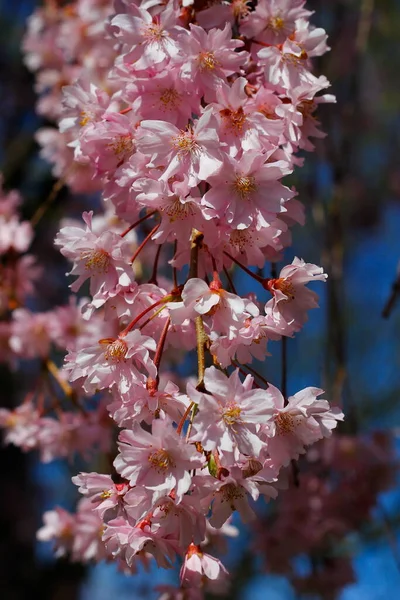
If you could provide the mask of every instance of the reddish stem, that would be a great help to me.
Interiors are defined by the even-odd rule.
[[[144,316],[153,309],[165,302],[168,301],[168,296],[167,296],[160,299],[156,302],[145,309],[136,317],[131,321],[128,325],[119,335],[119,337],[123,337],[128,334],[143,316]]]
[[[161,334],[153,361],[158,371],[159,369],[160,364],[163,351],[168,331],[170,324],[171,319],[168,317]]]
[[[162,247],[162,244],[159,244],[157,250],[154,262],[152,274],[150,278],[148,283],[152,283],[153,284],[158,285],[157,280],[157,274],[159,258]]]
[[[255,279],[264,286],[265,279],[254,273],[246,267],[235,258],[225,251],[224,250],[224,254],[234,262],[241,268],[249,275]]]
[[[185,411],[179,423],[176,431],[179,436],[181,432],[184,424],[194,404],[194,402],[191,402]]]
[[[123,115],[129,113],[131,110],[132,112],[132,107],[128,107],[124,109],[120,111],[119,110],[119,114]]]
[[[159,222],[150,232],[139,246],[132,257],[131,262],[132,264],[134,261],[140,253],[147,243],[156,232],[160,226]]]
[[[153,216],[157,211],[155,210],[147,214],[143,217],[141,218],[133,224],[128,227],[124,232],[120,234],[122,236],[120,237],[125,237],[129,232],[144,221]]]
[[[173,267],[173,277],[174,287],[176,288],[178,287],[177,276],[177,271],[176,267]],[[178,242],[179,241],[175,240],[174,245],[174,255],[173,257],[174,259],[177,251]]]
[[[253,368],[246,364],[245,367],[250,373],[259,379],[268,387],[269,387],[269,382],[256,371]],[[238,363],[234,360],[231,360],[232,364],[237,367],[243,372],[241,368]]]

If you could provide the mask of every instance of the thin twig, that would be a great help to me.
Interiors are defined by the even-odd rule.
[[[50,193],[45,201],[39,206],[30,220],[32,227],[36,226],[44,215],[52,203],[54,202],[65,183],[64,177],[56,181],[52,188]]]

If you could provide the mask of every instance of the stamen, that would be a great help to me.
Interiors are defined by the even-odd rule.
[[[148,455],[148,460],[152,468],[153,468],[160,473],[166,471],[170,468],[176,466],[168,452],[164,449],[160,449]]]
[[[180,202],[179,198],[174,195],[171,199],[170,204],[164,208],[160,209],[167,214],[171,223],[177,220],[183,220],[196,214],[194,203],[190,202],[186,202],[184,203]]]
[[[234,230],[230,236],[230,244],[241,252],[244,252],[246,248],[253,246],[253,241],[252,237],[247,230]]]
[[[240,407],[236,403],[232,402],[232,403],[228,404],[228,408],[223,412],[222,416],[223,420],[228,427],[231,427],[237,423],[239,423],[242,421],[240,416],[242,411]]]
[[[250,7],[247,4],[248,0],[233,0],[232,5],[232,11],[235,18],[242,18],[246,16],[250,11]]]
[[[83,111],[80,112],[81,119],[80,119],[79,123],[81,127],[85,126],[90,120],[91,122],[92,117],[89,113],[83,110]]]
[[[215,57],[214,53],[212,52],[203,52],[199,54],[198,59],[199,66],[202,71],[204,70],[211,71],[218,67],[220,63],[219,62]]]
[[[110,256],[108,252],[103,249],[96,249],[92,251],[81,252],[81,260],[85,260],[85,269],[98,274],[107,273],[109,268],[110,262]]]
[[[105,491],[101,492],[100,497],[103,499],[107,499],[111,497],[112,495],[112,491],[110,490],[103,490]]]
[[[280,278],[278,279],[272,279],[268,282],[268,286],[271,292],[274,293],[274,289],[277,289],[287,296],[287,300],[290,301],[295,299],[295,289],[293,284],[290,278]]]
[[[122,158],[132,153],[133,149],[133,140],[131,135],[120,135],[112,142],[106,145],[110,148],[115,155]]]
[[[226,126],[230,129],[237,135],[241,133],[246,122],[247,118],[242,107],[239,107],[236,111],[229,108],[224,109],[220,111],[220,114],[225,121]]]
[[[268,22],[267,28],[277,32],[281,31],[283,28],[285,23],[283,18],[277,16],[275,17],[271,17]]]
[[[247,176],[237,175],[233,184],[234,191],[239,195],[241,199],[247,200],[251,194],[257,190],[257,187],[254,176]]]
[[[172,139],[172,145],[178,152],[178,158],[182,158],[190,154],[198,153],[200,150],[195,138],[193,132],[189,131],[181,131],[181,133],[176,136]]]
[[[296,420],[293,416],[286,412],[280,412],[275,418],[275,422],[279,435],[283,435],[291,433],[295,430],[297,424]]]
[[[163,106],[162,108],[171,110],[176,108],[180,105],[181,101],[181,95],[173,88],[167,88],[162,90],[159,98],[160,102]]]
[[[105,356],[105,360],[110,360],[115,363],[119,362],[124,361],[128,350],[127,344],[121,339],[117,339],[108,345],[106,350],[104,354]],[[99,341],[102,343],[102,340]]]
[[[168,36],[168,33],[162,29],[161,25],[157,23],[153,23],[147,26],[142,32],[142,34],[146,41],[146,43],[161,43],[163,39]]]

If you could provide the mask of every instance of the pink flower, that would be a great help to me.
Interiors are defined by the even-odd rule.
[[[243,522],[247,523],[255,519],[255,514],[249,503],[248,492],[255,501],[259,498],[260,490],[255,482],[247,480],[239,467],[232,467],[226,476],[222,475],[220,480],[209,476],[195,476],[194,481],[205,495],[203,502],[208,508],[211,502],[212,514],[209,520],[210,525],[218,529],[229,519],[234,511],[238,511]]]
[[[4,408],[0,408],[0,428],[5,429],[4,443],[8,444],[12,444],[21,448],[22,450],[27,451],[37,447],[40,430],[40,414],[36,407],[31,402],[25,402],[12,411]]]
[[[228,147],[227,151],[230,156],[235,156],[242,150],[270,151],[276,148],[284,129],[284,124],[280,118],[268,119],[263,112],[254,109],[246,92],[247,80],[243,77],[238,77],[231,85],[227,85],[223,81],[216,92],[216,101],[208,105],[206,112],[211,111],[217,118],[219,125],[219,133],[222,144]]]
[[[289,172],[288,164],[283,161],[267,162],[268,156],[255,151],[250,151],[243,154],[239,161],[229,157],[226,158],[224,169],[209,179],[211,187],[202,198],[203,212],[208,218],[223,217],[233,228],[242,230],[254,225],[258,229],[269,226],[274,220],[277,214],[284,211],[285,202],[294,196],[294,192],[278,181],[282,177]]]
[[[56,506],[55,510],[45,512],[43,516],[44,524],[37,532],[37,539],[41,541],[46,541],[55,540],[55,557],[61,557],[71,553],[72,548],[75,522],[74,516],[62,508]]]
[[[111,518],[116,518],[115,509],[123,503],[124,496],[129,489],[128,484],[123,483],[115,484],[112,480],[110,475],[106,475],[95,473],[81,473],[71,478],[72,482],[79,487],[79,492],[91,500],[93,508],[103,520],[106,512],[111,511]],[[110,519],[109,512],[106,518]]]
[[[214,281],[208,286],[201,278],[190,278],[184,287],[181,294],[182,298],[182,302],[172,302],[168,303],[172,321],[175,323],[181,323],[186,319],[194,320],[197,315],[212,316],[213,320],[213,327],[217,330],[227,332],[240,326],[243,314],[246,308],[246,304],[244,300],[237,295],[228,292],[223,289],[220,281]]]
[[[160,498],[150,511],[152,515],[151,520],[154,525],[158,524],[163,536],[175,535],[180,547],[184,551],[192,542],[199,544],[204,541],[206,533],[206,519],[198,496],[191,494],[187,494],[183,496],[181,502],[176,498],[174,492],[168,496]]]
[[[177,24],[178,10],[174,0],[170,0],[159,14],[153,18],[149,12],[143,8],[137,8],[132,3],[129,8],[132,14],[119,14],[114,17],[111,22],[112,31],[117,40],[125,44],[125,52],[124,61],[135,64],[135,69],[139,71],[156,65],[161,69],[169,58],[176,56],[179,51],[179,46],[172,35]]]
[[[205,100],[209,102],[215,100],[215,93],[219,85],[229,76],[238,71],[247,59],[248,53],[244,51],[236,52],[236,48],[243,46],[243,41],[232,38],[232,31],[229,23],[225,23],[224,29],[213,29],[207,33],[200,27],[190,24],[190,31],[183,30],[178,40],[183,52],[174,60],[181,63],[180,74],[183,80],[187,82],[188,89],[194,88],[197,93],[204,94]]]
[[[62,412],[57,418],[44,417],[40,419],[40,429],[38,437],[38,446],[42,462],[48,462],[61,457],[72,457],[77,453],[81,454],[87,460],[97,452],[110,452],[112,437],[111,423],[105,422],[104,406],[100,403],[97,408],[86,415],[79,412]]]
[[[92,213],[83,212],[83,219],[86,225],[85,229],[78,227],[63,227],[56,236],[55,245],[59,247],[62,254],[75,263],[70,274],[80,276],[71,286],[72,291],[77,292],[85,281],[90,277],[90,292],[93,297],[93,305],[98,308],[107,300],[109,296],[117,294],[117,286],[128,286],[131,282],[131,276],[129,266],[131,251],[129,243],[118,235],[110,231],[106,231],[98,235],[92,231]]]
[[[268,389],[275,404],[275,416],[265,429],[265,433],[268,437],[268,452],[274,464],[287,466],[291,459],[296,459],[306,451],[306,447],[325,437],[330,437],[333,429],[337,426],[337,422],[343,420],[344,414],[337,408],[331,408],[328,401],[316,398],[325,392],[321,389],[309,387],[288,398],[286,406],[283,396],[278,389],[271,385]]]
[[[236,19],[240,20],[246,16],[250,11],[250,0],[232,0],[231,3],[224,0],[218,0],[220,1],[202,10],[196,12],[197,23],[206,30],[212,27],[222,27],[227,23],[233,25]]]
[[[281,233],[287,230],[287,224],[282,220],[278,218],[268,225],[258,230],[255,226],[251,226],[245,229],[235,229],[230,232],[228,243],[224,243],[228,253],[236,258],[242,263],[246,265],[253,265],[261,268],[264,266],[266,258],[265,253],[272,248],[276,253],[282,249]],[[230,260],[225,258],[225,260],[228,264],[232,264]]]
[[[49,356],[51,345],[51,313],[33,313],[24,308],[19,308],[13,311],[12,318],[11,334],[9,344],[12,350],[19,356],[23,358],[34,358],[38,357],[45,358]]]
[[[110,98],[108,94],[87,79],[81,79],[72,85],[64,86],[62,90],[63,94],[63,106],[64,108],[59,126],[62,133],[73,128],[79,133],[80,128],[84,127],[89,123],[99,120],[104,114],[110,104]]]
[[[137,196],[137,201],[144,205],[159,211],[161,216],[161,224],[153,239],[160,243],[177,239],[182,241],[187,240],[189,243],[191,232],[194,227],[198,228],[203,220],[199,204],[200,199],[190,195],[188,185],[184,182],[178,182],[172,183],[171,187],[164,181],[156,181],[152,179],[138,179],[133,185],[134,190],[140,192]]]
[[[308,18],[312,13],[304,8],[305,0],[265,0],[258,3],[254,11],[248,14],[243,20],[240,25],[240,31],[242,35],[268,44],[275,45],[281,44],[296,30],[296,21],[301,18]]]
[[[325,281],[327,277],[322,268],[310,263],[305,263],[304,260],[295,257],[291,265],[284,267],[281,271],[277,279],[270,279],[268,282],[268,289],[273,294],[273,298],[266,303],[265,308],[266,312],[271,311],[274,318],[278,321],[282,319],[289,325],[292,331],[299,331],[307,319],[307,311],[318,307],[317,299],[318,295],[314,292],[306,288],[305,284],[316,280]]]
[[[159,567],[164,568],[170,568],[175,559],[178,548],[176,540],[173,536],[166,537],[162,537],[159,532],[159,527],[152,527],[151,521],[146,520],[133,526],[121,516],[107,523],[103,535],[103,539],[109,553],[116,558],[122,559],[128,567],[132,567],[135,559],[139,553],[148,553],[153,555]]]
[[[201,587],[204,583],[204,577],[213,581],[218,579],[220,583],[228,577],[228,572],[220,561],[214,557],[203,552],[200,548],[194,544],[190,544],[186,554],[185,559],[180,571],[180,577],[181,585],[185,587]]]
[[[193,128],[189,128],[184,131],[165,121],[149,120],[142,121],[138,129],[136,141],[138,150],[151,158],[151,164],[165,169],[160,180],[167,180],[174,175],[187,175],[189,186],[194,187],[201,181],[206,179],[218,171],[222,165],[219,139],[216,130],[215,117],[209,112],[203,114],[194,124]]]
[[[185,84],[179,76],[177,69],[168,69],[151,77],[141,78],[135,78],[133,82],[126,85],[126,95],[129,100],[133,102],[133,110],[137,111],[144,119],[159,120],[167,121],[175,125],[179,128],[185,128],[192,114],[200,114],[201,110],[200,97],[193,93],[193,90],[187,90]]]
[[[76,153],[76,160],[87,159],[95,165],[96,169],[96,174],[113,174],[118,167],[128,160],[135,150],[134,142],[135,128],[135,121],[131,114],[127,116],[122,114],[109,112],[104,115],[101,121],[88,124],[82,132],[79,141],[80,143]]]
[[[265,66],[265,79],[275,86],[280,86],[286,89],[290,90],[300,85],[308,85],[313,86],[318,82],[324,87],[329,87],[329,82],[323,75],[319,78],[315,77],[311,72],[307,61],[308,57],[307,51],[294,41],[290,40],[286,40],[281,49],[274,47],[261,48],[257,54],[260,65]]]
[[[114,464],[117,471],[133,485],[142,485],[153,492],[153,502],[174,490],[178,501],[180,501],[189,488],[191,481],[190,470],[203,467],[203,461],[193,446],[186,443],[176,432],[169,419],[157,419],[153,421],[151,434],[141,428],[139,424],[134,423],[132,431],[124,430],[119,435],[119,449],[120,453],[115,459]]]
[[[105,339],[99,340],[98,344],[82,349],[77,352],[70,352],[66,358],[65,370],[69,372],[69,378],[71,382],[81,379],[85,391],[90,394],[105,388],[116,388],[121,395],[127,394],[133,385],[145,382],[146,378],[144,373],[138,370],[143,367],[151,378],[157,377],[157,370],[149,355],[149,351],[155,351],[156,343],[151,337],[142,335],[139,330],[134,330],[124,336],[120,336],[115,339]]]
[[[274,404],[267,390],[252,389],[253,379],[249,374],[242,384],[239,378],[239,370],[235,370],[229,378],[213,366],[205,370],[204,383],[207,393],[198,392],[192,384],[188,384],[188,396],[199,406],[193,424],[191,440],[200,442],[205,450],[212,450],[216,448],[229,452],[237,448],[241,453],[252,456],[258,456],[263,448],[263,444],[257,432],[257,425],[269,422],[272,418],[274,411]]]
[[[98,514],[93,510],[93,506],[90,499],[84,497],[79,501],[75,518],[74,537],[72,549],[71,560],[79,562],[100,561],[106,558],[107,555],[105,547],[101,537],[104,526],[103,522]]]
[[[190,403],[187,396],[179,392],[179,388],[173,383],[168,381],[164,388],[161,384],[158,389],[149,391],[144,385],[134,385],[126,396],[116,398],[108,407],[109,412],[120,427],[126,427],[131,426],[134,421],[138,422],[143,421],[150,423],[160,411],[167,415],[174,421],[178,423],[185,412]]]
[[[12,249],[19,253],[25,252],[29,247],[33,238],[33,230],[31,224],[27,221],[20,222],[19,218],[13,215],[8,218],[1,214],[0,215],[0,255],[5,253]]]

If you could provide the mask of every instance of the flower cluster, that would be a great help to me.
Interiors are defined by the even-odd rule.
[[[303,206],[282,179],[303,163],[297,152],[313,149],[312,138],[323,137],[314,114],[318,104],[335,100],[324,93],[330,82],[313,74],[311,59],[327,51],[325,31],[311,25],[304,0],[260,0],[255,8],[243,0],[206,5],[172,0],[165,2],[129,1],[79,0],[62,8],[50,1],[31,18],[25,42],[26,63],[37,72],[40,111],[58,123],[58,129],[46,129],[38,135],[45,156],[51,157],[55,172],[75,191],[101,190],[106,213],[101,218],[85,211],[81,221],[64,222],[54,244],[72,265],[72,292],[88,282],[90,297],[45,314],[28,315],[25,308],[14,312],[10,348],[22,357],[39,357],[79,412],[66,412],[58,405],[58,418],[48,416],[40,401],[40,392],[13,411],[0,412],[7,439],[25,449],[39,448],[45,460],[98,447],[114,457],[111,474],[84,472],[72,478],[83,496],[75,516],[58,509],[47,514],[39,539],[56,539],[59,554],[69,553],[73,560],[115,559],[123,569],[134,571],[138,562],[153,557],[160,567],[168,568],[181,556],[181,591],[191,598],[226,589],[227,569],[207,551],[211,538],[228,532],[231,515],[237,510],[245,523],[255,517],[252,500],[275,498],[287,478],[287,467],[317,441],[329,437],[344,414],[321,397],[324,391],[310,386],[287,398],[248,365],[267,356],[267,341],[293,335],[301,329],[319,298],[306,284],[327,279],[323,269],[297,257],[277,274],[275,265],[291,241],[291,226],[304,221]],[[238,293],[231,275],[233,267],[243,269],[270,298],[267,302]],[[191,351],[197,351],[198,378],[180,379],[172,374],[173,365]],[[63,372],[58,371],[48,357],[54,344],[67,350]],[[13,241],[30,237],[21,224],[14,224]],[[120,428],[117,448],[110,448],[112,429]],[[269,278],[263,272],[268,261],[274,266]],[[23,243],[14,249],[25,252]]]

